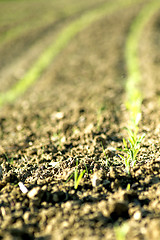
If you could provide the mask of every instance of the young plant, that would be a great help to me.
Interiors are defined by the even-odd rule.
[[[83,177],[86,171],[87,170],[83,170],[82,173],[81,171],[79,175],[78,166],[78,160],[76,160],[76,167],[74,173],[74,188],[77,189],[79,185],[79,184]]]
[[[11,158],[8,157],[6,153],[4,153],[4,155],[6,159],[9,164],[13,164],[14,160],[13,157]]]
[[[82,179],[85,173],[86,171],[88,175],[88,170],[86,165],[85,164],[86,170],[84,170],[79,173],[78,168],[78,160],[76,160],[76,167],[74,171],[68,178],[66,182],[67,183],[74,175],[74,189],[77,189],[80,183],[80,182]]]
[[[128,174],[130,174],[130,169],[135,166],[135,165],[137,161],[137,155],[140,149],[140,144],[142,141],[145,135],[145,134],[139,137],[137,135],[137,131],[132,131],[132,130],[127,128],[128,133],[129,137],[128,137],[127,141],[123,138],[124,149],[123,147],[122,152],[126,153],[126,156],[119,155],[124,161],[125,169]]]
[[[126,189],[126,191],[129,191],[131,188],[130,182],[129,184],[128,182]]]

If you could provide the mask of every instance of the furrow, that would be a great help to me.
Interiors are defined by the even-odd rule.
[[[64,49],[70,40],[80,31],[81,31],[92,23],[105,15],[117,10],[120,7],[126,7],[132,4],[132,2],[130,1],[119,1],[119,4],[115,3],[108,3],[104,5],[100,8],[96,10],[90,11],[82,16],[81,18],[75,21],[69,25],[60,33],[58,38],[57,39],[44,53],[37,61],[33,66],[26,74],[23,78],[19,80],[17,84],[11,89],[7,92],[1,94],[0,97],[0,105],[2,105],[6,102],[11,102],[19,96],[23,94],[28,87],[35,81],[37,80],[47,67],[59,53],[60,52]],[[135,4],[138,1],[134,1]]]

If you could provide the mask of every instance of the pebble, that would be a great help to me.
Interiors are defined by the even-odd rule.
[[[137,221],[141,219],[142,215],[140,211],[136,211],[133,216],[133,218]]]
[[[96,187],[100,185],[101,181],[100,177],[97,172],[95,172],[92,177],[91,182],[92,180],[92,186],[95,187]]]
[[[40,191],[40,187],[36,187],[34,188],[28,192],[27,197],[28,195],[28,198],[32,199],[36,197]]]
[[[18,184],[21,191],[25,194],[29,191],[28,190],[22,182],[19,182]]]

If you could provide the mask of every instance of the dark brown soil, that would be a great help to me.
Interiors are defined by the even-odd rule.
[[[47,69],[45,73],[22,97],[11,104],[6,105],[0,109],[0,137],[1,141],[0,150],[0,239],[4,239],[71,240],[89,239],[96,240],[104,239],[131,240],[158,240],[160,235],[160,153],[159,140],[160,126],[159,93],[160,89],[159,74],[159,31],[160,13],[155,14],[144,29],[145,37],[142,37],[139,46],[139,55],[141,63],[142,77],[142,91],[144,98],[142,105],[142,120],[140,124],[139,134],[146,133],[145,138],[142,143],[137,163],[129,175],[125,172],[124,164],[118,155],[118,149],[123,146],[123,137],[127,135],[123,128],[127,125],[127,112],[125,108],[125,86],[127,75],[125,63],[124,52],[127,36],[132,22],[142,6],[137,4],[126,9],[120,10],[98,21],[85,30],[78,34],[75,38]],[[76,190],[74,186],[74,172],[78,168],[79,173],[85,169],[85,174]],[[21,59],[25,58],[25,48],[26,40],[24,40],[22,50]],[[9,88],[8,80],[6,84],[0,79],[3,89]],[[124,228],[126,233],[121,238],[116,235],[121,232]],[[10,65],[6,65],[2,72],[10,71]],[[22,186],[27,188],[28,192],[24,194]],[[46,38],[46,44],[52,33]],[[29,61],[26,65],[25,71],[29,66]],[[11,53],[6,51],[7,57]],[[15,71],[20,70],[18,65]],[[67,23],[62,21],[62,25]]]

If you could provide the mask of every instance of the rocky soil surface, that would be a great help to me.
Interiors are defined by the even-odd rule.
[[[145,137],[141,145],[137,163],[131,170],[130,174],[126,173],[123,161],[119,156],[118,149],[123,147],[123,137],[128,137],[124,127],[127,127],[128,116],[125,104],[127,73],[124,51],[128,34],[132,23],[144,4],[135,4],[124,9],[120,9],[111,14],[107,15],[80,32],[54,60],[48,67],[43,75],[22,96],[12,103],[2,106],[0,112],[0,239],[6,240],[23,239],[50,240],[74,240],[87,239],[98,240],[102,239],[113,240],[160,240],[160,122],[160,103],[159,99],[160,89],[160,15],[158,11],[150,20],[143,31],[139,44],[139,54],[142,76],[141,90],[143,95],[142,110],[142,118],[139,128],[139,135],[145,133]],[[30,34],[26,33],[0,47],[0,92],[7,91],[28,69],[39,55],[56,36],[58,30],[87,10],[97,8],[96,1],[81,1],[80,9],[70,16],[58,15],[57,20],[49,23],[49,25],[31,30]],[[75,180],[76,172],[84,174],[77,187]],[[50,11],[42,0],[43,5],[42,10],[39,6],[39,16],[45,11]],[[9,6],[13,1],[6,3],[2,1],[1,4]],[[75,8],[74,1],[69,0],[69,4]],[[31,17],[26,14],[25,21]],[[10,24],[4,27],[10,28]],[[105,2],[100,0],[99,4]],[[0,31],[4,32],[1,26]]]

